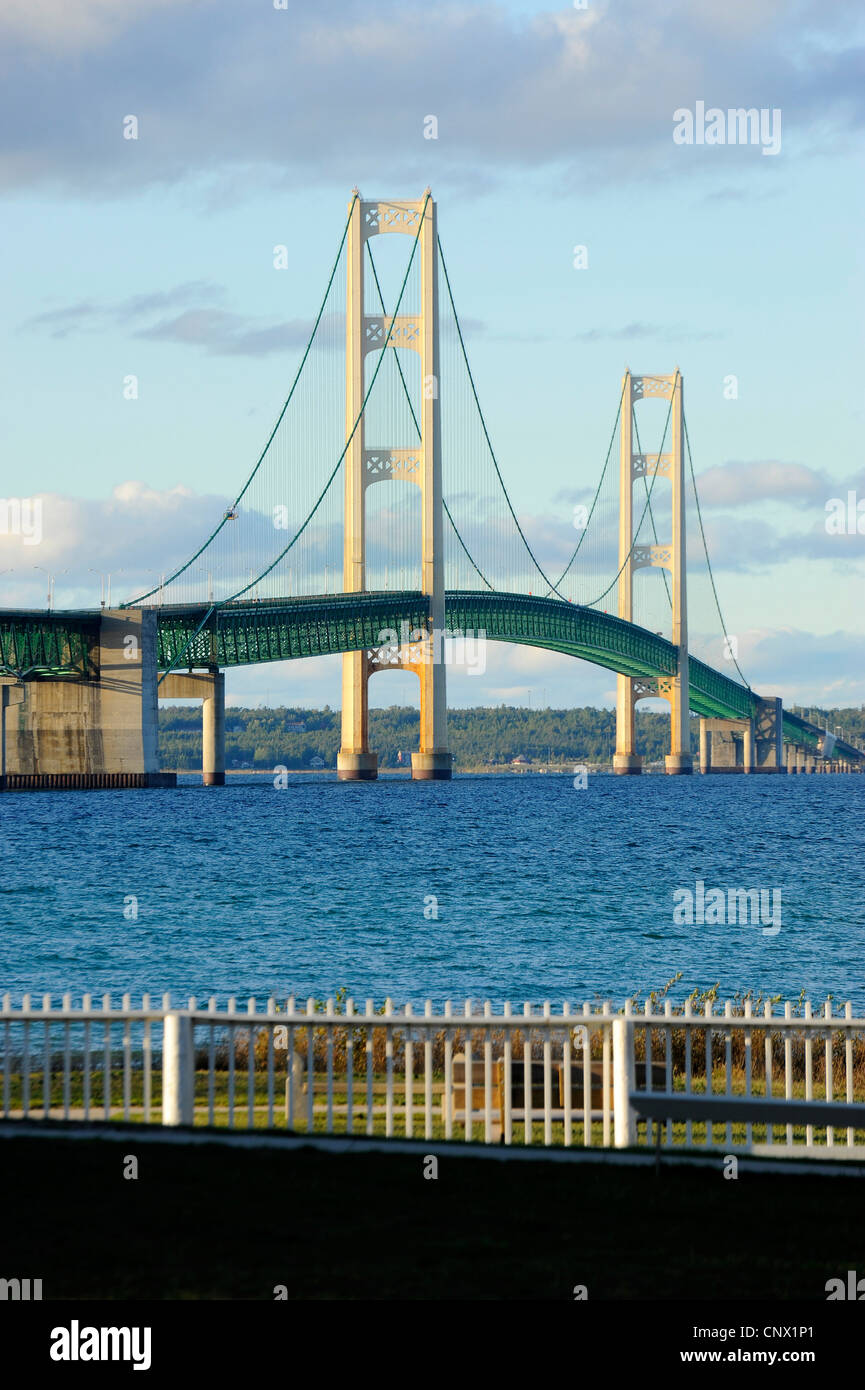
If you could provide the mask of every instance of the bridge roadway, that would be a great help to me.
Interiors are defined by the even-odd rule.
[[[429,629],[428,599],[418,591],[365,591],[361,593],[241,601],[210,608],[207,604],[157,606],[159,669],[220,668],[341,653],[379,646],[383,630]],[[601,610],[530,595],[468,590],[446,593],[446,626],[448,631],[558,651],[637,678],[656,679],[675,675],[678,649],[664,637]],[[0,610],[0,676],[96,678],[93,656],[97,645],[100,610]],[[692,656],[690,663],[690,710],[709,718],[744,719],[755,716],[758,694]],[[823,732],[819,727],[785,710],[783,714],[783,739],[816,753]],[[862,751],[839,739],[833,756],[857,762],[864,759]]]

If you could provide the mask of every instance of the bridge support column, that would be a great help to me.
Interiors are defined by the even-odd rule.
[[[368,696],[369,662],[367,652],[354,652],[343,655],[342,700],[342,743],[337,756],[338,780],[375,780],[377,776],[377,754],[369,750],[368,717]]]
[[[172,672],[162,678],[158,688],[159,699],[202,699],[202,785],[225,785],[225,711],[224,674],[218,671],[198,672]]]
[[[635,714],[636,694],[633,680],[630,676],[618,674],[617,681],[616,749],[613,760],[613,771],[619,775],[639,775],[642,771],[642,756],[635,752]]]
[[[744,721],[743,730],[743,772],[747,774],[754,772],[754,725],[753,720]]]
[[[796,745],[796,751],[795,770],[797,775],[801,775],[805,769],[805,756],[804,749],[800,746]]]
[[[714,773],[735,773],[744,770],[740,758],[740,750],[742,743],[743,721],[718,718],[703,718],[701,722],[701,740],[704,726],[707,736],[711,741],[711,759],[708,770]]]
[[[786,770],[789,775],[794,774],[796,770],[796,752],[795,747],[792,743],[788,742],[785,747]]]
[[[204,785],[225,785],[225,712],[224,673],[216,672],[213,677],[212,691],[203,699],[202,714],[203,754],[202,763],[202,779]]]
[[[700,768],[702,773],[706,774],[711,772],[712,757],[712,734],[708,726],[705,718],[701,718],[700,723]]]
[[[754,749],[753,770],[762,773],[782,773],[784,768],[783,725],[783,709],[781,697],[756,697],[756,709],[753,724],[753,743]]]

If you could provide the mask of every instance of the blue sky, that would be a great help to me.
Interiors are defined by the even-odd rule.
[[[862,23],[857,4],[756,0],[570,5],[338,1],[276,10],[267,0],[160,0],[140,8],[113,0],[7,0],[0,18],[4,393],[0,406],[5,496],[44,497],[45,534],[39,548],[0,533],[0,604],[41,604],[51,569],[59,607],[98,601],[100,572],[113,571],[114,595],[183,560],[252,466],[298,361],[291,328],[313,316],[343,224],[348,195],[417,196],[430,184],[479,388],[512,497],[528,530],[570,529],[570,495],[597,478],[615,411],[622,369],[682,372],[709,539],[730,631],[738,634],[741,665],[754,686],[792,701],[865,702],[865,636],[861,600],[865,538],[825,534],[825,501],[852,488],[863,498]],[[450,677],[451,701],[609,702],[609,675],[541,652],[492,647],[485,675]],[[780,109],[782,151],[769,157],[757,146],[675,146],[672,112],[696,105]],[[230,699],[339,704],[338,660],[231,673]],[[414,698],[412,678],[390,675],[372,686],[378,704]],[[290,269],[274,271],[272,246],[289,245]],[[192,312],[201,329],[191,342],[175,326]],[[123,116],[138,115],[139,140],[122,139]],[[123,400],[123,377],[139,377],[139,399]],[[573,245],[588,247],[588,269],[573,269]],[[437,115],[438,140],[423,140],[424,116]],[[738,399],[724,399],[724,379],[737,377]]]

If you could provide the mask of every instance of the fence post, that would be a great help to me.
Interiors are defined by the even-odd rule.
[[[166,1126],[189,1125],[194,1124],[194,1055],[192,1019],[189,1015],[170,1010],[164,1017],[163,1040],[163,1076],[162,1124]]]
[[[612,1023],[614,1127],[614,1144],[618,1149],[636,1145],[637,1139],[636,1117],[630,1102],[629,1095],[635,1088],[634,1042],[633,1021],[625,1017],[615,1017]]]
[[[287,1126],[296,1130],[304,1128],[307,1114],[306,1091],[306,1071],[302,1056],[297,1052],[292,1050],[287,1053],[286,1104],[286,1120]]]

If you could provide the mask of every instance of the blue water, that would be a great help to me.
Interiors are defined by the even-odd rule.
[[[7,794],[0,799],[0,993],[172,992],[175,997],[326,996],[344,985],[357,998],[554,1001],[641,996],[682,972],[672,997],[719,983],[722,998],[741,990],[865,1003],[865,873],[861,832],[865,777],[590,777],[586,790],[575,790],[571,777],[534,774],[418,784],[396,776],[373,784],[339,784],[330,776],[298,776],[278,791],[267,778],[231,779],[227,788],[203,788],[190,779],[176,790]],[[759,926],[673,924],[673,892],[701,880],[709,887],[780,889],[781,930],[766,936]],[[138,919],[124,919],[124,901],[137,897]]]

